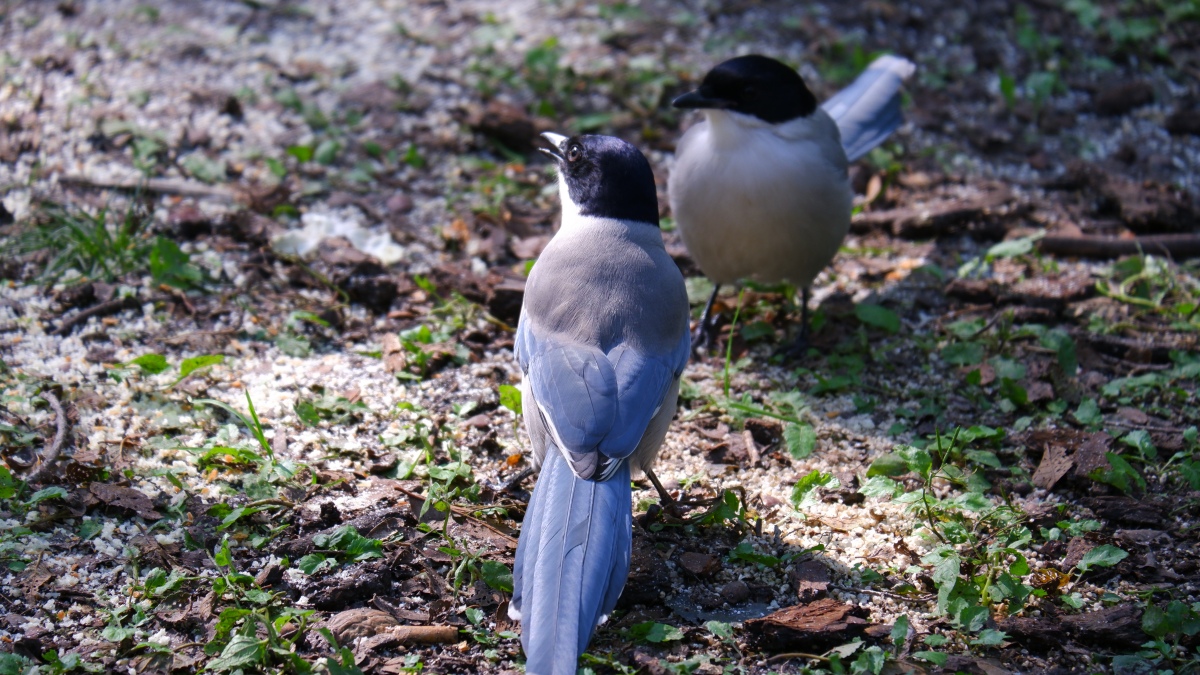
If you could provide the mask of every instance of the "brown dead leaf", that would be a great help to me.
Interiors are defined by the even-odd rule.
[[[1038,487],[1049,490],[1072,468],[1073,462],[1063,445],[1052,444],[1046,450],[1039,465],[1032,478],[1033,484]]]
[[[396,334],[388,333],[383,336],[381,341],[382,345],[382,353],[385,367],[388,372],[393,374],[403,372],[407,365],[407,359],[405,356],[403,347],[400,340]]]
[[[163,516],[155,510],[153,502],[143,493],[135,489],[112,484],[92,483],[89,487],[89,492],[98,502],[108,507],[130,512],[146,520],[157,520]]]
[[[325,627],[329,629],[339,645],[346,645],[359,638],[371,636],[381,633],[394,626],[398,626],[398,621],[389,613],[378,609],[366,608],[359,608],[343,611],[335,614],[317,625],[317,628]]]

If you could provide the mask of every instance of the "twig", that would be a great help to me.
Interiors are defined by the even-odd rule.
[[[788,653],[777,654],[767,659],[767,663],[774,663],[788,660],[798,658],[817,660],[824,662],[828,662],[829,658],[815,654],[800,652],[792,652]]]
[[[57,459],[65,440],[67,420],[63,409],[57,397],[51,392],[45,391],[40,395],[45,399],[56,414],[56,432],[53,440],[45,449],[42,459],[42,464],[24,479],[29,483],[35,483],[39,481],[47,470]]]
[[[193,331],[172,336],[166,337],[156,337],[152,340],[161,344],[176,345],[200,337],[233,335],[239,332],[241,328],[230,328],[229,329],[202,331]]]
[[[102,316],[137,307],[139,303],[138,298],[130,295],[105,302],[82,311],[64,320],[57,329],[51,331],[51,335],[64,336],[68,335],[79,325],[96,316]]]
[[[518,541],[492,525],[485,520],[472,515],[468,510],[451,504],[449,505],[451,512],[473,521],[481,525],[490,530],[515,546]],[[424,501],[430,498],[407,489],[401,486],[397,485],[397,489],[412,498]]]
[[[849,588],[848,590],[854,592],[887,597],[906,602],[919,603],[927,602],[935,596],[932,594],[926,594],[916,597],[912,597],[892,592],[863,588]]]
[[[1101,258],[1111,258],[1126,255],[1134,255],[1142,252],[1163,254],[1177,260],[1180,259],[1200,256],[1200,234],[1167,234],[1165,235],[1149,235],[1128,239],[1094,236],[1047,236],[1041,239],[1038,245],[1041,252],[1062,255]]]

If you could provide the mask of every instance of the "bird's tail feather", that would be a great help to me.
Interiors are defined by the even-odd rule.
[[[855,81],[826,101],[822,107],[838,125],[843,147],[850,161],[856,160],[884,141],[903,121],[900,106],[900,88],[904,80],[911,76],[916,66],[905,58],[891,55],[883,55],[873,61]]]
[[[521,639],[526,655],[527,675],[575,675],[579,655],[584,651],[597,624],[603,621],[614,607],[628,575],[632,540],[632,514],[629,464],[625,461],[610,480],[595,481],[576,478],[558,449],[549,447],[521,529],[514,571],[514,595],[510,605],[510,616],[522,622]]]

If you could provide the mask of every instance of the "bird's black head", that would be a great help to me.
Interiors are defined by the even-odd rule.
[[[581,135],[568,138],[557,134],[547,133],[543,135],[553,147],[539,149],[555,161],[569,198],[582,215],[639,221],[658,226],[658,204],[653,173],[647,160],[637,148],[618,138],[598,135]]]
[[[776,60],[761,55],[749,55],[726,60],[708,72],[699,88],[674,99],[673,105],[679,108],[724,109],[753,116],[769,123],[775,124],[810,115],[817,107],[816,99],[795,70]]]

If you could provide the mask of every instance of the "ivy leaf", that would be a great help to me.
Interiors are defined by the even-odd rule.
[[[1081,573],[1085,573],[1093,567],[1110,567],[1117,564],[1128,556],[1127,552],[1117,547],[1110,545],[1103,545],[1094,548],[1087,552],[1075,566]]]

